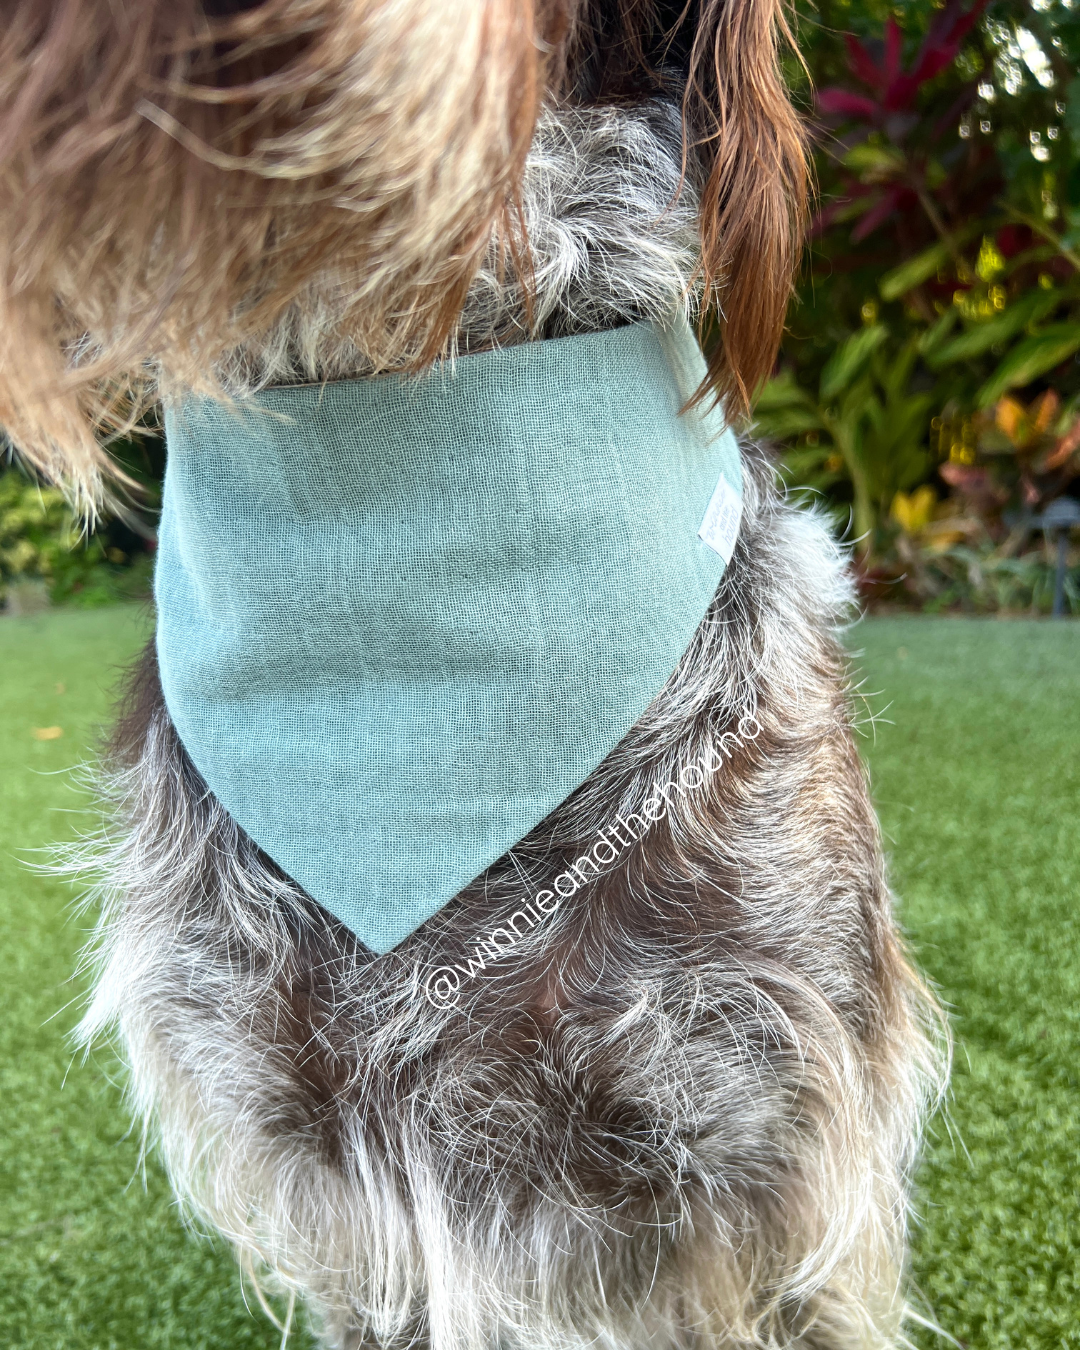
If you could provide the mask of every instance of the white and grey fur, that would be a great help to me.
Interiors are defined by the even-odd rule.
[[[908,1194],[923,1121],[942,1084],[933,1002],[907,963],[893,925],[878,832],[857,752],[840,630],[853,613],[845,560],[818,516],[784,501],[763,453],[744,445],[745,511],[737,549],[708,615],[662,693],[601,767],[526,839],[392,953],[377,958],[306,897],[232,822],[187,759],[161,698],[152,651],[145,657],[101,779],[111,809],[107,829],[68,862],[103,904],[84,1043],[112,1029],[128,1065],[130,1104],[152,1133],[186,1209],[232,1240],[243,1262],[304,1299],[327,1347],[452,1350],[705,1350],[741,1347],[862,1347],[898,1345],[904,1316]],[[533,331],[546,337],[693,309],[695,184],[683,180],[678,117],[654,105],[545,113],[525,178],[524,205],[533,256]],[[464,959],[475,941],[575,859],[619,812],[625,816],[750,713],[763,730],[695,793],[685,793],[634,849],[462,989],[458,1007],[434,1007],[423,992],[430,969]],[[234,388],[359,373],[329,342],[330,317],[298,305],[266,350],[236,359]],[[520,292],[492,263],[476,280],[458,338],[461,351],[528,336]]]
[[[519,217],[528,241],[530,306],[505,237],[496,237],[470,291],[452,345],[452,354],[544,338],[599,331],[639,320],[669,321],[679,308],[693,318],[699,297],[696,274],[698,258],[697,197],[694,182],[683,173],[681,119],[673,105],[653,101],[631,107],[573,108],[541,111],[523,178]],[[308,290],[257,349],[239,349],[219,373],[222,386],[237,398],[272,385],[347,378],[368,373],[372,366],[357,347],[337,336],[342,304],[340,281],[330,272]]]

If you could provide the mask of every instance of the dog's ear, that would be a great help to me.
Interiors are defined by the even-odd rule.
[[[746,412],[755,389],[772,370],[805,230],[807,179],[805,135],[786,90],[778,59],[781,40],[795,47],[782,0],[574,0],[565,79],[568,96],[599,103],[658,94],[682,84],[688,172],[700,178],[702,267],[706,293],[705,317],[718,316],[719,340],[711,349],[709,382],[700,395],[713,391],[724,398],[730,413]]]
[[[495,222],[512,192],[530,141],[542,82],[543,39],[532,0],[127,0],[0,0],[0,424],[39,470],[93,494],[105,461],[92,429],[134,411],[127,389],[134,373],[154,370],[178,385],[204,387],[224,352],[263,334],[311,281],[331,270],[340,281],[348,334],[379,368],[423,363],[442,348]]]
[[[685,6],[680,26],[692,9],[697,11],[684,102],[686,133],[706,173],[701,205],[702,265],[708,298],[719,318],[719,340],[710,357],[710,385],[732,412],[747,413],[755,391],[773,368],[805,232],[807,191],[807,163],[805,131],[790,101],[779,63],[778,42],[794,44],[782,0],[704,0]]]

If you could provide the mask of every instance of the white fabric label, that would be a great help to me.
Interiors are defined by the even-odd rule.
[[[742,497],[731,486],[723,473],[710,500],[698,534],[702,541],[722,558],[726,564],[730,563],[740,528],[742,509]]]

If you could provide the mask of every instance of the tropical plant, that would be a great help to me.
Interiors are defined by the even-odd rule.
[[[800,43],[811,79],[802,86],[815,131],[819,201],[807,263],[776,376],[759,394],[757,424],[785,447],[785,467],[792,482],[821,490],[848,516],[867,573],[903,572],[898,540],[938,549],[975,547],[976,505],[990,512],[979,548],[1000,548],[1003,516],[1032,506],[1030,483],[1040,504],[1067,490],[1080,467],[1070,429],[1080,387],[1080,13],[1059,0],[948,0],[943,6],[919,0],[898,6],[825,0],[802,13]],[[972,495],[970,470],[994,492]],[[965,521],[963,529],[937,529],[949,517]]]
[[[798,447],[788,455],[788,469],[801,484],[827,490],[846,475],[853,493],[852,525],[855,538],[868,544],[881,510],[902,490],[920,482],[934,465],[927,446],[932,397],[909,389],[917,353],[917,339],[911,337],[899,353],[890,352],[886,326],[873,323],[844,340],[822,368],[816,392],[803,388],[789,369],[770,382],[759,396],[755,416],[760,430],[773,437],[799,436]]]

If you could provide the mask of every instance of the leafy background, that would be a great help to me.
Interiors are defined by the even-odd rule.
[[[824,0],[800,5],[798,35],[805,67],[791,59],[789,75],[812,125],[819,200],[777,373],[757,401],[758,428],[783,444],[788,482],[822,493],[857,546],[867,596],[936,608],[1046,608],[1050,589],[1049,549],[1037,524],[1049,502],[1075,489],[1080,460],[1080,9],[1057,0],[956,0],[889,5],[876,0]],[[1079,607],[1074,549],[1067,588],[1070,603]]]
[[[13,612],[26,612],[51,602],[91,609],[148,595],[155,543],[155,521],[164,469],[164,444],[149,428],[146,434],[111,446],[111,451],[126,473],[131,485],[89,534],[73,513],[60,490],[38,481],[15,462],[0,472],[0,599]]]

